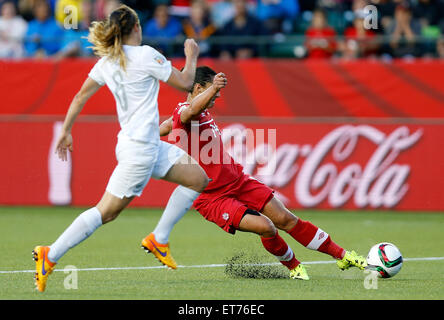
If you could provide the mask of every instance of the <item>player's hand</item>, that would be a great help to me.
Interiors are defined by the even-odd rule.
[[[219,73],[214,77],[213,82],[213,87],[218,91],[226,86],[227,82],[227,79],[225,74],[223,73]]]
[[[191,58],[197,58],[200,50],[198,45],[195,41],[194,39],[186,39],[184,45],[184,52],[186,57]]]
[[[73,142],[72,135],[69,133],[62,133],[58,139],[56,146],[56,151],[55,151],[58,155],[59,158],[63,161],[67,161],[68,157],[67,152],[68,149],[71,153],[73,150]]]

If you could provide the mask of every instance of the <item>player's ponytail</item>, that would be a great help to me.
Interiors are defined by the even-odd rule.
[[[119,62],[120,66],[123,70],[126,70],[126,57],[123,50],[123,41],[125,37],[131,34],[132,30],[136,24],[140,24],[136,12],[132,9],[125,5],[122,5],[111,13],[109,17],[102,21],[94,21],[89,29],[88,41],[93,44],[92,49],[97,56],[103,57],[107,57],[112,60]]]

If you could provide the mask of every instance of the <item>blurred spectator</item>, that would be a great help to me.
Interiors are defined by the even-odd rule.
[[[391,55],[395,57],[416,56],[420,56],[420,49],[416,42],[417,42],[417,38],[421,33],[421,27],[419,23],[412,18],[412,11],[410,3],[406,1],[401,3],[396,8],[393,24],[387,30],[390,37],[390,48],[389,48]]]
[[[184,18],[189,16],[190,12],[191,0],[169,0],[171,1],[164,1],[160,3],[164,4],[168,4],[168,2],[170,2],[170,12],[169,12],[171,15],[180,19]]]
[[[439,11],[438,0],[418,0],[412,9],[413,18],[417,20],[421,27],[421,35],[423,38],[420,45],[422,50],[422,54],[430,56],[434,55],[436,48],[436,42],[440,36],[439,17],[440,12]]]
[[[365,15],[365,8],[369,3],[369,1],[367,0],[353,0],[351,4],[351,11],[353,12],[354,16],[364,17]]]
[[[94,6],[95,15],[97,20],[103,20],[104,18],[104,9],[106,1],[107,0],[95,0],[94,3],[93,8]]]
[[[335,30],[328,25],[327,20],[326,14],[324,10],[317,8],[313,13],[311,25],[305,32],[306,38],[305,45],[307,49],[309,58],[327,58],[331,57],[334,53],[336,49],[337,45],[335,40],[336,34]]]
[[[21,17],[17,15],[16,4],[12,1],[4,1],[1,6],[0,25],[0,58],[19,58],[24,55],[24,51],[22,42],[27,29],[27,24],[25,20]]]
[[[208,3],[211,9],[211,20],[216,27],[217,28],[221,28],[229,21],[234,17],[234,7],[231,1],[232,0],[209,0]]]
[[[120,5],[121,7],[122,2],[118,0],[106,0],[104,7],[104,14],[105,18],[109,17],[113,11],[117,9]]]
[[[119,7],[122,3],[118,0],[95,0],[94,11],[95,11],[96,19],[98,20],[102,20],[108,17],[111,13],[113,11]]]
[[[93,56],[93,52],[91,48],[88,48],[93,45],[86,39],[89,33],[89,27],[94,18],[93,4],[91,0],[82,0],[81,6],[82,20],[78,24],[77,28],[69,29],[65,31],[65,34],[63,39],[62,48],[56,55],[57,58],[73,57],[78,56]]]
[[[33,12],[34,12],[35,19],[29,22],[25,42],[26,55],[30,56],[41,57],[53,55],[60,49],[62,37],[64,32],[57,24],[55,20],[51,16],[49,3],[44,0],[37,0],[35,4]]]
[[[56,0],[55,7],[55,18],[58,23],[63,26],[67,23],[72,22],[72,19],[77,19],[77,23],[82,19],[82,15],[81,4],[82,0]]]
[[[35,3],[35,0],[18,0],[18,12],[25,20],[29,22],[30,21],[34,18],[33,12],[33,8]]]
[[[375,32],[364,27],[364,21],[363,17],[358,17],[354,20],[353,25],[347,28],[344,33],[344,41],[340,43],[340,50],[344,58],[349,59],[353,59],[361,57],[366,57],[377,54],[378,44],[375,37],[376,36]]]
[[[209,55],[210,47],[206,39],[216,31],[216,28],[210,22],[208,13],[208,9],[204,1],[200,0],[194,0],[191,5],[190,12],[190,17],[184,20],[183,27],[184,32],[187,37],[195,39],[199,43],[201,56]]]
[[[382,30],[386,32],[390,27],[393,23],[394,18],[394,14],[396,7],[396,3],[392,0],[378,0],[376,1],[374,0],[372,4],[376,6],[378,14],[378,18],[379,20],[378,25],[380,25]]]
[[[378,45],[376,41],[376,33],[372,30],[365,27],[364,19],[365,19],[368,13],[365,9],[369,2],[366,0],[353,0],[351,9],[352,9],[354,17],[353,24],[345,29],[344,34],[344,41],[340,41],[339,45],[342,56],[347,59],[353,59],[361,57],[367,57],[377,53]]]
[[[424,28],[430,25],[438,25],[438,15],[439,13],[437,9],[435,0],[418,0],[412,9],[413,17],[419,21]]]
[[[143,28],[144,40],[167,55],[183,54],[183,48],[171,40],[182,35],[196,39],[199,43],[202,56],[215,55],[225,59],[238,58],[250,58],[258,55],[261,48],[268,48],[271,44],[262,41],[267,39],[254,37],[278,33],[305,33],[305,44],[308,58],[329,58],[336,54],[348,59],[372,56],[384,52],[394,57],[417,56],[443,56],[444,12],[444,0],[0,0],[1,9],[5,3],[5,12],[1,11],[0,22],[0,57],[45,56],[69,57],[74,56],[87,56],[91,55],[90,44],[83,37],[87,35],[90,21],[105,18],[123,2],[137,10]],[[369,4],[377,5],[378,15],[378,30],[369,30],[363,27],[364,7]],[[64,10],[68,6],[76,7],[79,20],[79,28],[61,28],[69,14]],[[212,35],[233,37],[223,44],[211,44]],[[343,40],[337,41],[336,34],[344,34]],[[24,38],[23,33],[26,28],[26,21],[30,21]],[[377,38],[377,34],[382,32],[386,37]],[[302,19],[297,16],[303,10]],[[153,12],[152,19],[145,21]],[[22,44],[15,39],[23,39]],[[214,53],[213,47],[220,51]]]
[[[265,23],[265,27],[273,33],[279,33],[281,32],[288,33],[292,32],[293,28],[293,21],[299,13],[299,4],[298,0],[257,0],[257,18]]]
[[[248,13],[246,5],[246,0],[233,0],[235,11],[235,17],[227,23],[222,30],[218,33],[223,36],[230,36],[234,37],[239,36],[255,36],[264,35],[266,32],[259,21],[254,17]],[[237,44],[225,45],[221,46],[220,58],[225,59],[232,59],[230,58],[247,59],[257,55],[257,47],[253,44],[249,43]]]
[[[438,58],[444,59],[444,37],[443,37],[439,39],[438,38],[436,45],[436,54]]]
[[[153,18],[147,22],[143,28],[143,33],[145,37],[152,38],[157,38],[153,39],[158,43],[157,48],[164,53],[168,51],[168,45],[171,39],[174,39],[182,34],[182,25],[178,19],[169,15],[167,5],[161,4],[156,7]]]

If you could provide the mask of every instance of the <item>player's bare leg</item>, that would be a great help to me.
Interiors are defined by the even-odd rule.
[[[99,202],[95,207],[100,211],[102,218],[102,223],[105,224],[112,221],[117,218],[120,213],[127,207],[134,197],[125,197],[122,199],[117,197],[106,191]]]
[[[197,161],[187,154],[184,154],[171,168],[163,179],[163,180],[178,184],[195,191],[199,193],[203,192],[207,186],[209,182],[209,180],[204,170],[200,166]]]
[[[205,188],[208,183],[208,178],[204,171],[194,159],[185,154],[168,172],[163,179],[164,180],[181,185],[175,189],[170,198],[162,216],[153,232],[142,240],[142,248],[148,252],[152,252],[159,261],[170,268],[177,269],[177,264],[171,254],[168,241],[169,235],[174,226],[183,216],[189,209],[194,201]]]
[[[262,237],[267,238],[273,237],[278,233],[272,221],[268,218],[260,214],[253,211],[255,213],[245,214],[240,222],[238,229],[245,232],[252,232],[257,234]]]
[[[301,244],[309,249],[315,250],[329,255],[338,260],[337,263],[338,267],[342,270],[355,266],[363,270],[367,264],[365,258],[357,254],[353,251],[350,252],[345,250],[334,242],[326,232],[314,225],[308,221],[304,221],[291,213],[283,204],[282,202],[275,197],[273,197],[264,208],[263,213],[265,215],[271,219],[278,229],[285,231]]]
[[[280,200],[275,197],[273,197],[265,206],[262,213],[269,218],[278,229],[288,232],[294,228],[298,222],[299,218],[289,211]]]
[[[243,217],[238,226],[238,230],[256,233],[261,237],[261,241],[265,249],[272,254],[285,266],[290,270],[290,277],[295,279],[310,280],[304,266],[296,259],[292,250],[280,236],[276,228],[270,219],[265,216],[260,214],[253,210],[247,209],[246,213]]]

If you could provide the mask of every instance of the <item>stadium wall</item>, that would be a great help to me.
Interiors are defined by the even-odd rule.
[[[244,165],[246,171],[275,189],[278,196],[291,208],[322,208],[418,210],[444,210],[443,188],[444,152],[441,147],[444,139],[444,86],[442,82],[444,63],[436,60],[411,63],[396,61],[390,64],[373,61],[353,62],[303,62],[287,60],[255,60],[235,63],[205,60],[201,62],[228,74],[230,83],[213,112],[222,131],[226,145],[234,157]],[[2,152],[0,159],[0,205],[93,205],[100,199],[116,162],[114,152],[119,127],[115,117],[113,98],[107,89],[101,89],[86,106],[74,128],[74,153],[68,162],[62,163],[54,155],[54,141],[69,103],[95,61],[74,60],[60,62],[38,61],[0,62],[0,92],[3,98],[0,115],[0,144]],[[134,206],[160,207],[165,205],[174,185],[165,182],[152,180],[141,197],[132,202]],[[163,118],[171,113],[177,102],[185,100],[185,95],[163,85],[159,99],[159,108]],[[254,133],[254,142],[232,137],[247,129]],[[174,63],[179,68],[184,61],[177,59]]]

